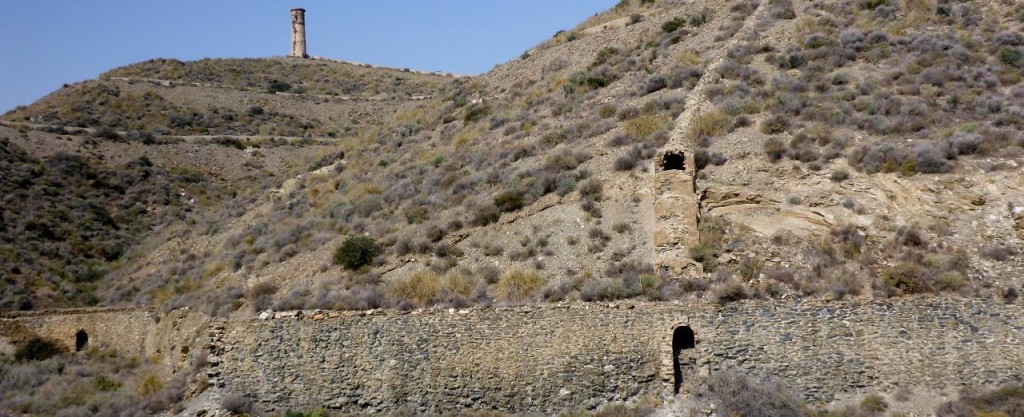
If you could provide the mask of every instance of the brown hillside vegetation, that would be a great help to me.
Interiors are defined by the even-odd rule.
[[[1020,416],[1024,411],[1017,356],[990,353],[1014,348],[1020,308],[1024,270],[1024,4],[1011,0],[626,0],[481,75],[464,77],[299,58],[146,60],[70,86],[0,117],[0,308],[5,339],[0,341],[0,415],[253,415],[278,410],[308,386],[323,385],[324,406],[370,412],[386,397],[416,405],[433,398],[456,398],[449,409],[524,401],[529,408],[590,393],[572,385],[590,379],[613,394],[588,401],[566,416],[728,415],[733,416]],[[110,311],[6,313],[80,306],[137,306]],[[264,397],[229,378],[233,366],[271,396]],[[589,321],[563,320],[595,309],[614,313]],[[101,349],[106,334],[139,333]],[[645,323],[651,307],[663,308],[666,319]],[[329,415],[336,410],[285,411],[287,415]],[[116,323],[106,320],[130,310],[140,318]],[[531,379],[557,381],[547,395]],[[498,411],[462,411],[460,415],[505,415]],[[633,391],[616,380],[653,386]],[[32,326],[61,333],[48,340]],[[487,380],[494,390],[462,378]],[[954,391],[972,383],[994,386]]]
[[[311,60],[207,60],[189,63],[158,59],[112,71],[97,80],[72,86],[4,117],[10,122],[88,127],[93,135],[162,140],[223,141],[239,152],[264,152],[254,145],[282,136],[307,137],[307,163],[279,169],[247,184],[215,211],[234,215],[194,216],[182,221],[205,224],[146,239],[137,254],[120,259],[96,294],[97,302],[203,306],[214,314],[305,308],[346,309],[628,299],[669,300],[693,296],[721,302],[764,297],[882,297],[945,292],[1017,302],[1021,276],[1022,179],[1018,168],[1022,154],[1022,6],[1003,1],[730,1],[713,4],[667,1],[626,1],[481,76],[456,78]],[[661,206],[660,158],[668,149],[687,155],[694,193],[692,244],[657,238],[677,226]],[[312,163],[322,154],[345,157],[340,162]]]

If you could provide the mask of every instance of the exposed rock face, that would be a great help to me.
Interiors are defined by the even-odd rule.
[[[291,50],[289,57],[308,58],[306,43],[305,22],[305,10],[301,8],[296,8],[291,10],[292,23]]]

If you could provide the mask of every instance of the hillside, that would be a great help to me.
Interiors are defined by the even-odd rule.
[[[176,60],[159,59],[131,65],[64,88],[0,117],[0,310],[5,310],[0,352],[3,411],[42,415],[201,414],[320,405],[339,411],[380,412],[414,402],[410,413],[477,407],[551,411],[542,404],[585,409],[614,404],[596,415],[1019,415],[1022,408],[1018,339],[1024,280],[1024,5],[1004,0],[728,0],[720,2],[626,0],[479,76],[457,76],[297,58]],[[123,308],[17,313],[5,311],[116,305]],[[95,345],[78,355],[79,336],[88,322]],[[31,342],[32,331],[62,340]],[[109,334],[125,338],[98,349]],[[806,391],[788,392],[785,379]]]
[[[415,307],[572,300],[704,298],[715,301],[777,297],[880,298],[920,293],[949,293],[1014,301],[1021,282],[1020,185],[1022,68],[1021,7],[995,2],[771,2],[730,1],[714,6],[673,1],[624,3],[478,77],[455,78],[310,60],[207,60],[191,63],[157,60],[115,70],[4,116],[8,122],[110,129],[124,138],[150,131],[158,138],[227,143],[252,152],[245,141],[282,135],[308,138],[292,156],[331,151],[345,160],[311,171],[296,163],[249,187],[214,228],[146,241],[146,249],[110,272],[111,289],[99,302],[210,306],[211,312],[225,314],[247,304],[254,309]],[[348,269],[332,261],[337,248],[350,236],[369,236],[382,251],[369,265]]]
[[[133,302],[138,288],[113,288],[119,269],[145,252],[147,246],[160,245],[170,239],[214,232],[220,225],[247,211],[248,207],[286,179],[322,166],[332,166],[344,156],[338,147],[382,125],[396,113],[413,109],[435,89],[440,92],[451,80],[449,76],[373,68],[333,61],[243,60],[207,60],[190,63],[168,60],[156,60],[114,70],[96,80],[65,87],[32,105],[9,112],[0,122],[4,149],[3,266],[3,309],[46,308]],[[331,87],[345,93],[311,94]]]

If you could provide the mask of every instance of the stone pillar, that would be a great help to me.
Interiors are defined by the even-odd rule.
[[[303,58],[308,58],[306,46],[305,19],[305,10],[301,8],[296,8],[291,10],[292,23],[291,50],[289,56]]]

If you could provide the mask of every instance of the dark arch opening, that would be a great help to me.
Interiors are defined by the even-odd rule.
[[[673,332],[672,342],[673,360],[674,386],[674,394],[678,394],[682,383],[682,371],[680,361],[680,353],[682,350],[695,348],[695,335],[692,329],[688,326],[679,326]]]
[[[681,153],[666,153],[662,159],[661,167],[664,171],[675,170],[685,170],[685,156]]]
[[[88,344],[89,338],[87,333],[83,330],[79,330],[75,335],[75,348],[76,352],[81,352]]]

